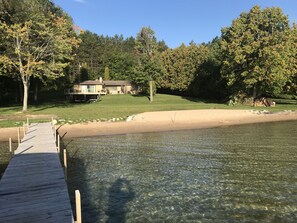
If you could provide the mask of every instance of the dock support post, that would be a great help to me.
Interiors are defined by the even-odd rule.
[[[25,126],[25,130],[27,134],[29,131],[29,124],[26,123]]]
[[[81,207],[81,196],[79,190],[75,190],[75,196],[76,212],[76,221],[74,222],[78,223],[82,223]]]
[[[66,149],[63,150],[63,154],[64,160],[63,158],[64,162],[64,173],[66,181],[67,179],[67,153]]]
[[[54,132],[55,142],[57,142],[57,133],[56,126],[54,126]]]
[[[20,144],[20,129],[19,127],[17,131],[18,133],[18,147]]]
[[[9,151],[12,155],[12,140],[13,139],[9,138]]]
[[[25,121],[24,123],[23,121],[23,137],[25,137],[26,133]]]
[[[60,137],[58,133],[57,136],[57,152],[60,153]]]

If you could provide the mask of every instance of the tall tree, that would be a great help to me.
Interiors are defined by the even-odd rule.
[[[152,58],[156,53],[157,51],[157,41],[155,36],[155,32],[149,27],[143,27],[139,33],[137,34],[136,41],[136,49],[139,54],[143,57],[145,57],[148,59]]]
[[[208,48],[206,55],[206,60],[198,67],[197,74],[194,81],[190,87],[190,92],[191,96],[203,98],[219,99],[223,99],[229,96],[226,84],[226,80],[222,76],[220,72],[221,71],[222,61],[221,38],[215,37],[212,41],[204,45]]]
[[[102,54],[102,52],[100,49],[99,41],[100,37],[96,34],[89,31],[84,31],[80,36],[81,42],[77,50],[76,51],[75,63],[73,64],[74,68],[76,68],[83,65],[84,63],[84,69],[88,70],[88,75],[90,79],[94,79],[98,78],[99,75],[100,77],[100,54]]]
[[[155,32],[149,27],[143,27],[139,33],[137,34],[135,46],[136,52],[137,57],[138,55],[138,64],[134,68],[134,73],[133,71],[134,76],[132,77],[133,81],[142,86],[144,91],[149,88],[149,82],[157,79],[161,75],[162,71],[160,60],[160,51],[165,48],[164,42],[160,42],[159,45],[155,36]]]
[[[104,73],[104,80],[110,80],[110,72],[108,67],[106,65]]]
[[[161,58],[162,66],[164,69],[164,74],[157,79],[157,86],[162,89],[169,90],[172,92],[180,93],[188,91],[190,86],[193,82],[198,74],[197,72],[199,67],[206,59],[207,54],[208,50],[206,46],[201,45],[197,45],[193,43],[189,47],[183,44],[179,47],[174,49],[169,49],[165,51],[161,54]]]
[[[69,16],[62,14],[60,9],[55,7],[51,2],[44,0],[23,0],[15,6],[21,8],[15,8],[16,13],[8,16],[5,11],[1,18],[5,18],[0,21],[0,33],[5,36],[4,46],[5,50],[0,54],[0,64],[2,64],[2,73],[9,73],[13,70],[17,70],[23,84],[24,89],[23,112],[27,111],[29,86],[31,77],[37,77],[45,82],[46,79],[53,80],[63,75],[63,70],[71,59],[71,53],[73,48],[77,46],[79,42],[72,27],[72,22]]]
[[[231,27],[222,29],[222,48],[224,56],[222,71],[223,76],[227,79],[229,85],[235,92],[242,91],[253,96],[254,98],[262,93],[271,94],[275,94],[281,92],[284,86],[289,80],[294,72],[291,65],[294,61],[294,49],[296,49],[292,36],[292,30],[289,24],[288,17],[284,15],[280,8],[265,8],[263,11],[259,6],[255,6],[247,13],[242,13],[239,18],[233,21]]]
[[[292,72],[293,74],[291,80],[289,81],[288,82],[285,88],[286,93],[289,93],[295,95],[295,99],[297,96],[297,25],[295,21],[293,24],[292,30],[293,40],[293,58],[294,58],[291,65],[293,72]]]

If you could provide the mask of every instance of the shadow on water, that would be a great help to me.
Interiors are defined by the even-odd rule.
[[[5,170],[8,165],[8,162],[4,163],[0,163],[0,180],[1,180],[3,173],[4,175]]]
[[[90,197],[94,197],[90,192],[89,188],[88,181],[86,174],[86,165],[84,161],[77,155],[79,148],[72,154],[68,154],[68,159],[67,182],[69,195],[74,216],[76,216],[75,209],[76,211],[75,204],[75,190],[79,190],[81,195],[82,215],[82,221],[86,223],[89,222],[98,222],[100,218],[100,213],[97,209],[95,205],[90,202]],[[73,142],[71,141],[65,144],[61,140],[61,148],[65,149]],[[94,214],[96,211],[97,215]]]
[[[76,216],[75,210],[75,190],[79,190],[81,195],[82,217],[82,221],[85,223],[94,223],[99,222],[102,218],[102,205],[101,203],[104,199],[104,192],[103,188],[98,189],[95,195],[92,190],[92,185],[90,185],[90,179],[87,173],[87,169],[88,163],[84,159],[80,158],[78,153],[80,149],[79,148],[71,152],[68,157],[68,161],[67,182],[69,195],[74,216]],[[73,141],[67,143],[61,142],[61,149],[67,148],[72,145]],[[97,203],[92,201],[97,201]]]
[[[106,214],[108,217],[107,223],[116,223],[125,222],[126,216],[126,207],[125,207],[128,202],[134,199],[135,195],[135,194],[131,186],[129,181],[125,179],[117,179],[110,188],[109,191],[109,195],[108,208]]]
[[[90,223],[103,222],[116,223],[125,222],[127,212],[126,205],[128,202],[134,199],[135,193],[130,183],[127,179],[119,178],[114,181],[108,182],[104,181],[100,181],[100,175],[93,176],[89,173],[95,170],[89,170],[93,164],[89,162],[89,160],[85,158],[81,158],[81,150],[86,148],[78,148],[74,149],[74,140],[67,141],[61,140],[61,149],[68,148],[68,165],[67,180],[69,195],[74,216],[76,216],[75,209],[75,190],[79,190],[81,194],[82,216],[83,223]],[[94,176],[97,180],[94,184]]]

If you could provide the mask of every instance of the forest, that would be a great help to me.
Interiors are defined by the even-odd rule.
[[[284,14],[281,8],[275,7],[262,9],[258,6],[254,6],[250,11],[241,13],[238,18],[234,19],[229,27],[222,28],[221,34],[208,43],[182,43],[179,47],[172,49],[167,46],[165,41],[156,39],[156,33],[149,27],[142,27],[134,37],[124,38],[121,34],[113,36],[104,36],[75,26],[71,17],[58,6],[48,0],[0,0],[0,103],[23,103],[23,111],[26,111],[28,102],[32,103],[51,98],[63,98],[64,89],[70,88],[76,83],[86,80],[94,80],[101,77],[105,80],[129,80],[141,87],[146,94],[148,81],[155,81],[155,92],[223,101],[241,101],[248,97],[254,99],[261,96],[270,97],[297,97],[297,25],[289,20],[288,16]]]

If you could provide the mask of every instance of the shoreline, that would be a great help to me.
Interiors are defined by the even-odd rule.
[[[271,122],[288,121],[297,120],[297,112],[287,111],[272,113],[267,113],[264,111],[242,110],[206,109],[208,110],[189,110],[171,111],[151,112],[147,112],[128,117],[130,121],[120,122],[95,122],[76,124],[56,125],[58,131],[60,136],[65,139],[81,137],[101,136],[110,135],[156,132],[186,130],[218,127],[238,125],[258,123]],[[15,142],[17,139],[17,130],[16,126],[11,128],[0,128],[0,141],[5,142],[10,136]]]

